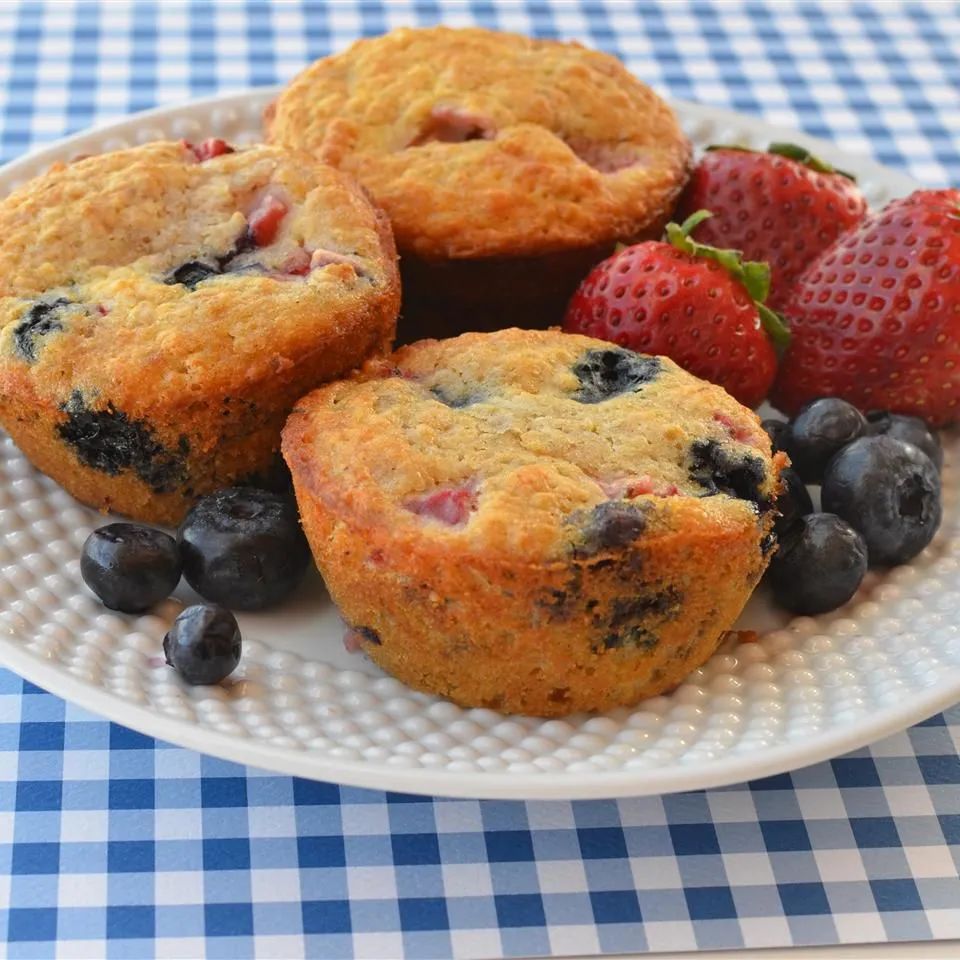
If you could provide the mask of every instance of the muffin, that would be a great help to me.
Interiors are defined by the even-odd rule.
[[[198,495],[232,484],[263,481],[279,467],[280,430],[295,400],[309,390],[390,349],[399,303],[399,284],[390,226],[349,178],[307,156],[269,145],[234,151],[220,140],[197,145],[163,141],[56,166],[0,202],[0,421],[30,460],[86,504],[154,522],[175,524]]]
[[[283,454],[291,470],[304,529],[332,597],[369,657],[400,680],[465,705],[540,716],[628,705],[671,688],[712,654],[763,573],[775,544],[771,529],[784,455],[775,455],[757,417],[718,387],[688,374],[667,358],[640,355],[595,339],[556,332],[511,330],[408,345],[349,380],[322,387],[299,402],[283,432]]]
[[[399,29],[377,38],[360,40],[341,53],[315,62],[292,82],[266,114],[267,133],[271,141],[303,149],[356,176],[391,219],[401,257],[403,287],[400,339],[517,325],[533,327],[560,323],[565,304],[580,278],[618,243],[658,236],[687,177],[691,149],[669,107],[611,56],[581,46],[484,30],[438,28]]]

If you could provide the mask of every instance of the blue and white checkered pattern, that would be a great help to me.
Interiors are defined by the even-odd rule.
[[[702,793],[614,802],[537,803],[430,800],[350,789],[266,774],[170,747],[93,717],[0,670],[0,909],[0,955],[14,957],[479,957],[584,954],[960,937],[960,708],[841,760],[747,785]],[[943,3],[720,4],[672,2],[382,3],[362,0],[352,4],[0,3],[0,160],[97,122],[162,103],[286,79],[305,63],[357,37],[402,24],[470,23],[579,39],[619,54],[638,75],[671,96],[728,106],[825,137],[910,172],[932,186],[960,180],[960,6]]]
[[[960,708],[851,756],[793,773],[725,790],[614,802],[537,803],[439,800],[373,792],[271,775],[174,748],[93,717],[4,672],[0,675],[0,903],[9,903],[4,929],[9,957],[51,957],[55,939],[64,956],[115,957],[497,957],[960,937],[960,757]]]

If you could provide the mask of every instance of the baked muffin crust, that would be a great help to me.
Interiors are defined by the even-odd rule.
[[[538,255],[634,238],[668,215],[687,175],[691,149],[670,108],[613,57],[582,46],[472,28],[437,28],[399,29],[377,38],[360,40],[341,53],[318,61],[297,76],[268,112],[267,131],[272,141],[304,149],[357,177],[391,218],[400,251],[428,260]]]
[[[773,548],[771,529],[783,455],[774,455],[756,416],[717,387],[687,374],[666,358],[644,357],[595,340],[552,332],[509,330],[407,346],[352,379],[321,388],[299,402],[284,431],[283,452],[292,472],[304,526],[331,594],[372,659],[410,684],[470,705],[547,715],[633,702],[674,685],[710,655],[758,582]]]
[[[160,142],[56,166],[0,202],[0,420],[34,462],[85,502],[148,519],[175,522],[196,494],[270,470],[283,420],[298,395],[389,347],[398,310],[399,286],[390,228],[351,180],[307,156],[265,145],[205,158],[185,143]]]

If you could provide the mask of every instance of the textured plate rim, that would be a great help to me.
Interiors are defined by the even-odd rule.
[[[960,699],[960,669],[947,669],[936,684],[900,702],[805,742],[791,742],[688,766],[676,764],[654,769],[591,772],[588,776],[544,772],[533,774],[502,771],[455,771],[397,767],[366,761],[352,761],[236,737],[155,712],[74,676],[25,649],[12,631],[0,636],[0,664],[65,700],[157,739],[233,761],[281,773],[359,787],[445,797],[560,800],[638,796],[717,787],[800,768],[858,748],[925,719]],[[37,167],[75,154],[112,132],[118,136],[144,127],[153,118],[169,118],[206,109],[250,108],[275,96],[281,87],[259,87],[233,93],[162,106],[98,125],[35,149],[0,168],[0,190],[17,179],[35,174]],[[793,140],[831,159],[849,164],[852,156],[831,143],[730,110],[680,101],[673,101],[686,122],[707,121],[762,128],[765,137]],[[854,166],[865,177],[880,177],[894,193],[908,192],[918,184],[907,175],[865,158],[854,157]]]
[[[363,788],[438,797],[476,799],[555,800],[610,799],[656,795],[721,787],[792,771],[847,753],[927,719],[960,699],[960,669],[950,670],[945,680],[930,689],[929,695],[909,699],[907,708],[894,707],[806,744],[790,743],[695,766],[672,765],[659,770],[601,771],[584,776],[571,774],[452,771],[434,771],[336,759],[231,736],[175,718],[161,716],[57,669],[48,669],[42,660],[19,647],[14,639],[0,638],[0,664],[69,702],[156,739],[227,760],[283,774]]]
[[[85,144],[95,142],[110,132],[120,135],[130,129],[139,129],[153,118],[165,118],[196,110],[249,108],[257,102],[261,111],[284,89],[283,85],[267,85],[192,100],[178,101],[129,114],[82,129],[50,143],[42,144],[0,166],[0,195],[5,192],[4,181],[24,175],[33,176],[28,170],[47,159],[51,162],[82,153]],[[860,179],[878,177],[884,180],[895,193],[907,193],[921,185],[908,174],[883,165],[868,157],[842,150],[837,144],[782,125],[768,123],[763,118],[720,107],[679,99],[670,99],[670,103],[687,125],[703,121],[718,122],[731,128],[745,124],[763,129],[765,138],[790,141],[800,144],[828,161],[840,164],[853,162]]]

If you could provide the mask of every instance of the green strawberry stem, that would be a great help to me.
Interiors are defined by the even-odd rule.
[[[857,178],[851,173],[837,168],[800,145],[787,142],[771,142],[767,148],[766,153],[782,156],[800,163],[817,172],[828,174],[837,174],[855,183]],[[729,145],[711,144],[704,149],[708,152],[719,150],[729,150],[752,153],[762,152],[739,145]]]
[[[762,325],[778,350],[783,351],[789,346],[791,336],[789,328],[783,316],[763,303],[755,301]]]
[[[856,183],[856,178],[853,174],[837,168],[802,146],[786,142],[771,142],[767,149],[767,153],[783,156],[801,163],[817,172],[826,173],[835,173]]]
[[[688,216],[682,224],[670,222],[666,227],[666,240],[677,249],[692,256],[713,260],[718,263],[736,280],[742,284],[756,305],[761,322],[766,332],[778,349],[785,349],[790,339],[789,329],[781,316],[765,304],[770,289],[770,269],[767,263],[760,261],[745,261],[740,250],[719,248],[696,242],[690,235],[694,228],[713,215],[709,210],[701,209]]]

